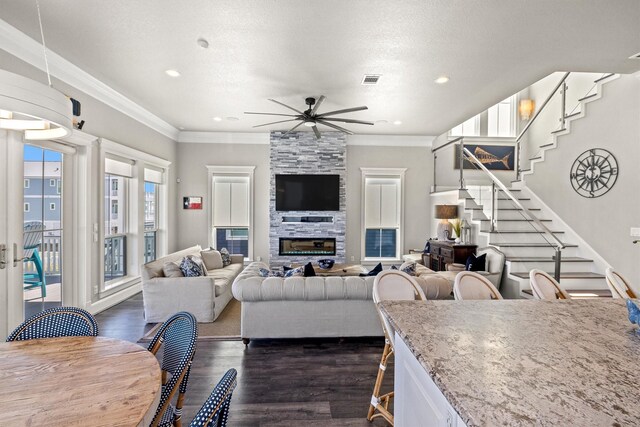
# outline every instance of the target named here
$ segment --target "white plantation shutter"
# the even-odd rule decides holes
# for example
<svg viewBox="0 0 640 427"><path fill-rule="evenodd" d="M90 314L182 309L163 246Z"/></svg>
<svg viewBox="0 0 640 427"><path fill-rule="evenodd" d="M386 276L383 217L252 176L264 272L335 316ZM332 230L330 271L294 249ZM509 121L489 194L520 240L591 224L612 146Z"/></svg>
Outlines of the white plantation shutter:
<svg viewBox="0 0 640 427"><path fill-rule="evenodd" d="M242 177L214 176L213 181L213 225L216 227L249 227L249 178Z"/></svg>
<svg viewBox="0 0 640 427"><path fill-rule="evenodd" d="M398 228L400 224L399 211L400 187L400 180L396 179L368 178L365 183L365 228Z"/></svg>

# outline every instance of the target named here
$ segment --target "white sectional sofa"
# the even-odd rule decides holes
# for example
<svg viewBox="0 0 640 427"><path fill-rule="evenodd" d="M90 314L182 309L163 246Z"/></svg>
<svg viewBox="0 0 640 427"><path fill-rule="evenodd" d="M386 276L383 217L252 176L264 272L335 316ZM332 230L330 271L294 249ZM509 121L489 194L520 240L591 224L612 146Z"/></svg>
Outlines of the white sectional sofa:
<svg viewBox="0 0 640 427"><path fill-rule="evenodd" d="M275 338L341 337L384 336L372 296L374 277L338 277L262 277L259 273L260 268L270 269L266 263L253 262L235 279L232 288L233 296L242 302L241 336L246 344L250 339ZM436 275L432 275L418 280L429 298L444 298L450 296L451 290L448 280Z"/></svg>
<svg viewBox="0 0 640 427"><path fill-rule="evenodd" d="M225 267L207 271L207 276L193 277L178 277L174 278L164 277L163 266L169 262L179 263L187 255L200 255L201 249L200 245L170 254L142 266L142 285L144 304L144 312L146 323L164 322L172 315L180 311L187 311L194 315L198 322L214 322L232 298L231 287L233 281L243 268L243 255L231 255L231 264Z"/></svg>

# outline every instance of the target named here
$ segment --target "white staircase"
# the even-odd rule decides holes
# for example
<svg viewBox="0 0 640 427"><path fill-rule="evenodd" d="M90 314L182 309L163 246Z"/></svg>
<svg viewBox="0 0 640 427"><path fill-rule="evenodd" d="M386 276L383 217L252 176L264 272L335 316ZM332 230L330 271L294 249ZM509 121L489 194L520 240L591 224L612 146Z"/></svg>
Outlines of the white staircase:
<svg viewBox="0 0 640 427"><path fill-rule="evenodd" d="M458 200L463 204L465 216L474 226L479 247L492 245L506 254L505 273L500 291L507 298L532 297L526 291L530 290L529 279L529 271L535 268L546 271L553 275L555 264L555 247L543 230L508 198L502 190L497 190L494 227L491 232L490 207L490 198L486 197L489 186L468 186L467 190L458 190ZM607 265L591 248L551 211L545 206L541 206L531 195L528 189L512 189L508 190L551 231L566 245L561 254L561 286L567 291L605 291L607 287L603 273Z"/></svg>

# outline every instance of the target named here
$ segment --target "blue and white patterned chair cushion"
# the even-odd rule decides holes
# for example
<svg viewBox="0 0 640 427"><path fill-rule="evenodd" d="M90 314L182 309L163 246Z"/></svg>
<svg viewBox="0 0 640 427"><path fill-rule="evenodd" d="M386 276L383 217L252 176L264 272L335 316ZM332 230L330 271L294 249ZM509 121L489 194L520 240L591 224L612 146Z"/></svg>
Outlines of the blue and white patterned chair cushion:
<svg viewBox="0 0 640 427"><path fill-rule="evenodd" d="M203 271L202 262L198 263L194 256L188 256L184 257L180 265L180 269L184 277L196 277L205 275L205 272Z"/></svg>
<svg viewBox="0 0 640 427"><path fill-rule="evenodd" d="M233 368L228 370L216 386L202 407L191 422L190 427L211 427L216 426L223 427L227 425L228 415L232 394L237 384L237 371Z"/></svg>
<svg viewBox="0 0 640 427"><path fill-rule="evenodd" d="M12 341L73 336L98 336L98 326L93 316L86 311L75 307L54 307L37 314L28 319L15 329L7 338L7 342Z"/></svg>
<svg viewBox="0 0 640 427"><path fill-rule="evenodd" d="M195 351L197 336L197 322L194 316L187 312L180 312L171 317L161 326L149 345L148 350L155 354L162 344L163 347L162 370L170 373L170 378L163 386L160 402L153 420L159 419L157 426L170 426L181 418L182 408L174 407L168 399L179 386L179 394L183 395L186 391L191 365Z"/></svg>

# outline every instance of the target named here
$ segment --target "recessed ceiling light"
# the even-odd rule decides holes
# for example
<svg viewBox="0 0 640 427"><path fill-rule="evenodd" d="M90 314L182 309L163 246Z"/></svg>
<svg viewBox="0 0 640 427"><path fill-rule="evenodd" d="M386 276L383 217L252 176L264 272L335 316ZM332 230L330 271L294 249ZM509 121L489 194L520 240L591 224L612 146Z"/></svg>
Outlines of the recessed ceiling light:
<svg viewBox="0 0 640 427"><path fill-rule="evenodd" d="M172 77L179 77L181 75L177 70L169 69L165 71L166 74Z"/></svg>
<svg viewBox="0 0 640 427"><path fill-rule="evenodd" d="M230 116L225 118L229 121L239 121L239 118L237 117Z"/></svg>
<svg viewBox="0 0 640 427"><path fill-rule="evenodd" d="M449 77L445 76L441 76L436 79L435 78L435 83L439 84L443 84L448 82L449 81Z"/></svg>
<svg viewBox="0 0 640 427"><path fill-rule="evenodd" d="M198 46L199 46L204 49L206 49L209 47L209 43L206 39L202 38L199 38L197 41Z"/></svg>
<svg viewBox="0 0 640 427"><path fill-rule="evenodd" d="M375 123L380 124L384 124L388 123L388 121L383 119L384 120L379 120L375 121Z"/></svg>
<svg viewBox="0 0 640 427"><path fill-rule="evenodd" d="M214 119L213 120L217 122L223 121L222 120L222 118L217 116L212 118Z"/></svg>
<svg viewBox="0 0 640 427"><path fill-rule="evenodd" d="M398 120L396 120L392 123L395 125L401 125L402 123L402 121Z"/></svg>

